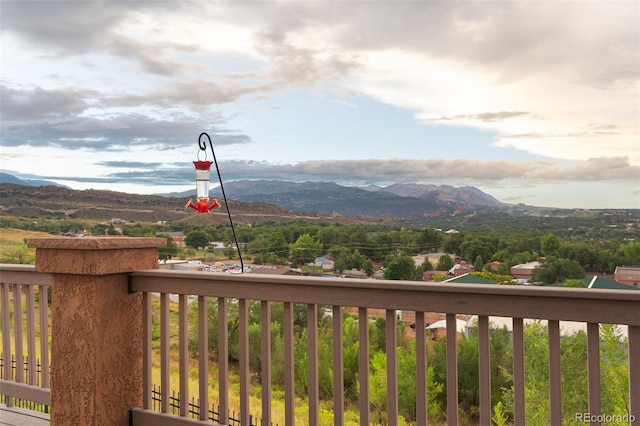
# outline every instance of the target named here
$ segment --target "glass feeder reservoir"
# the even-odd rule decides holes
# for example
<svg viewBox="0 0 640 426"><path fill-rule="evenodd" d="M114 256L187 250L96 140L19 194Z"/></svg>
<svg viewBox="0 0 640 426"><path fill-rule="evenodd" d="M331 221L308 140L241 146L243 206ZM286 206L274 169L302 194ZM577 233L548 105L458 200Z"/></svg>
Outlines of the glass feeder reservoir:
<svg viewBox="0 0 640 426"><path fill-rule="evenodd" d="M199 213L207 213L212 209L220 206L216 199L210 200L209 196L210 184L210 168L213 163L209 161L194 161L196 184L196 200L195 205L191 199L185 207L189 207L195 210Z"/></svg>

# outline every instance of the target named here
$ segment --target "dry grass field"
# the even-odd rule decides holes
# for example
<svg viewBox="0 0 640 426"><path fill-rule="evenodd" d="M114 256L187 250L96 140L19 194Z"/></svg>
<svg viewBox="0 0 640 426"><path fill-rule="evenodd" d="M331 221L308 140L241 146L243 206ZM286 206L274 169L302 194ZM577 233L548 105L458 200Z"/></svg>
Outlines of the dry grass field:
<svg viewBox="0 0 640 426"><path fill-rule="evenodd" d="M0 262L5 263L33 263L35 258L35 250L26 247L26 240L32 238L48 238L57 236L45 232L24 230L11 228L0 228Z"/></svg>

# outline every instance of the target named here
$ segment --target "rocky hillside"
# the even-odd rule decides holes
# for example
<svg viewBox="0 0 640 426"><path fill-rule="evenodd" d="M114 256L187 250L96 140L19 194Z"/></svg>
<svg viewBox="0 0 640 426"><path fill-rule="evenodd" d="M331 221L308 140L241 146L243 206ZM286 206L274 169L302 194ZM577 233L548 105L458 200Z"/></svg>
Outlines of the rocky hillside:
<svg viewBox="0 0 640 426"><path fill-rule="evenodd" d="M2 183L0 187L0 216L13 216L25 218L70 218L105 220L119 218L129 221L143 221L154 222L164 220L174 221L185 220L200 222L204 224L228 224L228 215L225 204L220 200L223 208L214 210L211 214L202 215L184 207L188 197L168 197L153 195L142 195L100 190L74 190L57 186L30 186ZM303 219L327 222L354 223L357 219L337 215L303 214L278 207L270 204L255 202L244 202L233 200L229 204L234 222L243 223L253 223L271 220L280 222Z"/></svg>

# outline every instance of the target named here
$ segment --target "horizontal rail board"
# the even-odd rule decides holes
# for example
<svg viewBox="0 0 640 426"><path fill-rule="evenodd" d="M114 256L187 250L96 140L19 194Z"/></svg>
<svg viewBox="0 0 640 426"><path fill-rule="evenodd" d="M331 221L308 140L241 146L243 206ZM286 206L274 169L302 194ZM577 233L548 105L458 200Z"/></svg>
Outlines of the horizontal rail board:
<svg viewBox="0 0 640 426"><path fill-rule="evenodd" d="M11 381L3 379L0 379L0 394L8 397L12 397L26 400L45 405L51 405L51 390L47 388Z"/></svg>
<svg viewBox="0 0 640 426"><path fill-rule="evenodd" d="M273 276L269 275L212 273L158 270L135 271L131 275L132 291L152 292L299 303L333 305L430 312L455 312L461 314L470 314L539 319L640 325L640 318L637 314L640 303L640 293L621 290L610 290L538 287L532 286L505 286L473 284L421 283L416 282L383 280L329 279L314 277Z"/></svg>
<svg viewBox="0 0 640 426"><path fill-rule="evenodd" d="M52 282L51 273L42 273L36 272L34 265L3 264L0 270L0 282L12 284L44 285L51 285Z"/></svg>
<svg viewBox="0 0 640 426"><path fill-rule="evenodd" d="M130 409L130 426L155 426L159 425L168 426L182 426L207 425L219 425L219 423L213 423L205 421L163 413L137 408Z"/></svg>

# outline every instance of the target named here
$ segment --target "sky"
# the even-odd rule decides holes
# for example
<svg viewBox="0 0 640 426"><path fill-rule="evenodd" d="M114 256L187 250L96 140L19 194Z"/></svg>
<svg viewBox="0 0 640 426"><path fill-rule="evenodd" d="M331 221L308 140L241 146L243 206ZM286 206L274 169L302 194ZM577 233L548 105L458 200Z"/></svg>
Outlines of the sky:
<svg viewBox="0 0 640 426"><path fill-rule="evenodd" d="M200 152L197 139L202 131L210 135L223 182L245 179L335 182L344 185L411 183L476 187L506 203L567 208L640 208L640 1L634 1L131 1L0 1L0 170L24 179L46 179L77 189L101 189L144 194L184 191L195 187L193 160L212 160L211 149Z"/></svg>

